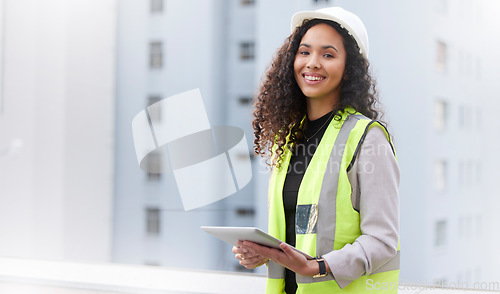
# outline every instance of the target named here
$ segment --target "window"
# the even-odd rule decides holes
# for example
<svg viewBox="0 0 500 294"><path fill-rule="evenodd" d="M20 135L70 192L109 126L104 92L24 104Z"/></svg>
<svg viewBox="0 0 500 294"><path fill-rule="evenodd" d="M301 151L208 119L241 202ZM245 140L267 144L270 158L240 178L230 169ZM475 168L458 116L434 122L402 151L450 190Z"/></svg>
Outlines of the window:
<svg viewBox="0 0 500 294"><path fill-rule="evenodd" d="M446 123L448 114L447 115L448 109L448 107L446 102L441 100L437 100L434 104L434 124L435 130L439 131L443 131L446 127Z"/></svg>
<svg viewBox="0 0 500 294"><path fill-rule="evenodd" d="M251 217L255 215L255 210L252 208L238 208L236 211L237 216L240 217Z"/></svg>
<svg viewBox="0 0 500 294"><path fill-rule="evenodd" d="M148 109L148 111L149 115L152 122L160 122L162 116L160 107L154 107L156 108ZM162 97L158 96L150 96L149 98L148 96L148 101L147 106L150 106L160 101Z"/></svg>
<svg viewBox="0 0 500 294"><path fill-rule="evenodd" d="M151 12L154 13L159 13L163 12L163 0L151 0Z"/></svg>
<svg viewBox="0 0 500 294"><path fill-rule="evenodd" d="M160 209L158 208L146 208L146 231L148 235L151 235L156 236L160 234Z"/></svg>
<svg viewBox="0 0 500 294"><path fill-rule="evenodd" d="M243 60L253 60L255 56L254 47L254 42L242 42L240 45L240 59Z"/></svg>
<svg viewBox="0 0 500 294"><path fill-rule="evenodd" d="M440 71L445 71L446 67L447 55L447 46L444 42L440 41L437 42L436 61L436 68Z"/></svg>
<svg viewBox="0 0 500 294"><path fill-rule="evenodd" d="M447 233L447 223L445 220L441 220L441 221L436 222L435 227L435 247L441 247L445 245L446 245Z"/></svg>
<svg viewBox="0 0 500 294"><path fill-rule="evenodd" d="M255 0L241 0L241 5L244 6L248 6L255 5Z"/></svg>
<svg viewBox="0 0 500 294"><path fill-rule="evenodd" d="M153 152L146 157L147 171L147 179L150 181L158 181L161 179L162 163L163 157L161 152L158 150ZM151 123L156 122L160 122L162 116L160 107L156 107L151 109L148 109L147 113L149 114L149 118L151 121ZM147 106L150 106L160 101L161 97L156 95L148 96L147 102Z"/></svg>
<svg viewBox="0 0 500 294"><path fill-rule="evenodd" d="M162 46L162 42L155 41L150 43L150 68L156 69L158 68L162 68L163 62Z"/></svg>
<svg viewBox="0 0 500 294"><path fill-rule="evenodd" d="M434 174L436 189L441 192L445 190L446 185L447 181L446 162L443 160L437 160L434 165Z"/></svg>
<svg viewBox="0 0 500 294"><path fill-rule="evenodd" d="M158 181L161 179L162 163L163 157L159 150L163 149L160 149L156 151L151 152L146 158L147 178L148 181Z"/></svg>
<svg viewBox="0 0 500 294"><path fill-rule="evenodd" d="M240 97L238 100L239 104L242 105L247 105L251 104L252 100L252 98L250 97Z"/></svg>

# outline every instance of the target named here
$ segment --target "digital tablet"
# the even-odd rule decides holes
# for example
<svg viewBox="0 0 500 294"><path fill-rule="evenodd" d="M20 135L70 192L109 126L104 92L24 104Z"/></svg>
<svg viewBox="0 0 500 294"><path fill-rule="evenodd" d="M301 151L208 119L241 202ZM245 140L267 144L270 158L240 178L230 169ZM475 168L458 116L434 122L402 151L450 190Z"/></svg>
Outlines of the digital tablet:
<svg viewBox="0 0 500 294"><path fill-rule="evenodd" d="M271 236L258 228L254 227L228 227L206 226L202 226L201 229L208 233L209 233L223 241L224 241L236 247L238 241L251 241L268 247L280 249L279 246L282 241ZM294 250L302 254L308 259L315 259L307 254L291 246Z"/></svg>

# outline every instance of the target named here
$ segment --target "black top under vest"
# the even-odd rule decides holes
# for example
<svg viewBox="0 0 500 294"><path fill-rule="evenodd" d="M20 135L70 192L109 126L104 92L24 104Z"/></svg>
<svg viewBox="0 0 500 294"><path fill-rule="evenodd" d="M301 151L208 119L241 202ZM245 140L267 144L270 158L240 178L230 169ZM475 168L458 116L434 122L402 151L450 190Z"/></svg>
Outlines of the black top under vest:
<svg viewBox="0 0 500 294"><path fill-rule="evenodd" d="M295 219L296 209L299 187L308 166L327 127L333 116L331 111L320 118L312 121L307 120L307 128L304 136L310 140L304 139L302 143L298 144L292 153L283 189L283 201L285 213L286 225L286 243L296 246L295 225ZM295 274L293 271L286 269L285 276L285 293L292 294L296 293L297 287Z"/></svg>

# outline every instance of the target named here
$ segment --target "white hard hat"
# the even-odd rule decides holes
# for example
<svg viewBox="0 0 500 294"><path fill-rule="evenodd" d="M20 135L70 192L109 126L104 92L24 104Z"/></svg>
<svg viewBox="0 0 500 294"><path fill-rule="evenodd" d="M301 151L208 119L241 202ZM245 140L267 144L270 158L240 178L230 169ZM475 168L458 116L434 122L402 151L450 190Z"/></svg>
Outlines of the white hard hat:
<svg viewBox="0 0 500 294"><path fill-rule="evenodd" d="M304 11L293 14L291 22L291 29L293 33L297 27L301 26L304 20L309 19L319 19L330 20L337 23L342 27L346 29L349 34L354 38L360 50L360 53L366 58L368 58L369 48L368 38L366 28L358 16L340 7L331 7L327 8L323 8L315 11Z"/></svg>

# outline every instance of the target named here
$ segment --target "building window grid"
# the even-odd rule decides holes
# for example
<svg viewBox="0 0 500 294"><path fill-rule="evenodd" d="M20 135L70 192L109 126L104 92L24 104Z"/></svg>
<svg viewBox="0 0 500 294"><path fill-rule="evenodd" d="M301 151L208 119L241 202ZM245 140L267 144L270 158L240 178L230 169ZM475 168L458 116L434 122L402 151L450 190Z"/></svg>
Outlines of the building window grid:
<svg viewBox="0 0 500 294"><path fill-rule="evenodd" d="M150 68L155 69L157 69L162 68L163 64L163 43L160 41L154 41L150 43L150 60L149 65L150 63Z"/></svg>

